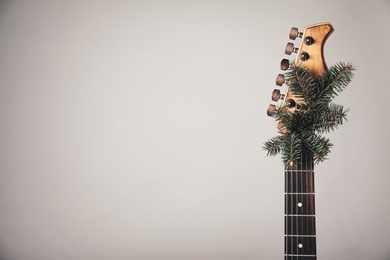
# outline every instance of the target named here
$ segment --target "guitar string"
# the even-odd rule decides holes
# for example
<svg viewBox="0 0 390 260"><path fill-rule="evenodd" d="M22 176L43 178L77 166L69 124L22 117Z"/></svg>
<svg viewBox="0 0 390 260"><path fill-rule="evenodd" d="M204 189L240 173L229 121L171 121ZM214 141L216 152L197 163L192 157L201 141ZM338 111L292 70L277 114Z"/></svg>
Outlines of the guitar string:
<svg viewBox="0 0 390 260"><path fill-rule="evenodd" d="M308 197L312 195L308 195L310 194L306 195L305 204L305 214L308 215L310 214L309 209L310 206L309 203ZM308 188L310 187L308 181L309 180L308 175L310 174L309 171L306 171L306 181L305 179L306 185L306 189L308 189L304 192L308 193L310 192ZM309 157L305 156L305 169L308 170L309 170L308 163L308 158ZM306 225L306 230L309 230L309 223L307 218ZM310 245L308 244L309 245L303 245L307 247Z"/></svg>
<svg viewBox="0 0 390 260"><path fill-rule="evenodd" d="M302 205L303 204L300 204L300 208L298 204L298 203L304 203L303 198L303 197L308 195L303 195L303 193L308 192L302 188L306 187L307 189L307 182L305 186L304 186L303 182L304 182L303 170L306 169L306 161L305 154L302 149L301 153L300 164L299 164L297 169L299 170L297 173L297 182L299 182L300 188L301 189L297 189L298 194L297 196L296 203L295 208L296 206L297 216L297 223L301 222L300 223L300 229L298 223L297 226L297 238L296 247L295 249L297 253L297 260L299 259L301 249L299 246L301 242L305 248L307 246L303 244L303 237L300 237L301 234L304 234L304 218L307 219L299 214L306 214L303 210L307 207L306 203ZM303 40L304 38L302 36L301 46L299 47L303 46ZM305 164L304 166L304 162L305 160ZM296 58L299 59L299 57Z"/></svg>
<svg viewBox="0 0 390 260"><path fill-rule="evenodd" d="M298 195L297 193L299 192L298 187L298 169L298 165L295 165L295 168L292 169L292 180L293 185L291 199L291 207L290 214L294 215L296 198ZM293 228L291 228L291 232L294 236L290 238L291 240L291 244L290 253L293 254L292 258L295 259L299 258L295 255L296 246L296 240L298 239L297 234L298 236L298 218L295 216L291 216L291 219L293 223Z"/></svg>
<svg viewBox="0 0 390 260"><path fill-rule="evenodd" d="M300 179L299 184L300 182L300 190L297 192L302 193L303 193L303 184L302 179L303 175L302 166L303 162L302 159L303 159L301 154L300 164L299 167L301 170L302 171L298 172L298 178ZM301 238L298 236L296 247L297 255L299 255L299 246L298 246L301 241L302 238ZM300 194L296 197L298 197L297 202L299 202L301 201L300 197L302 197L302 194ZM299 215L299 208L297 204L296 207L298 215ZM300 217L301 221L303 221L303 219L303 217ZM303 222L302 223L301 227L303 227ZM301 234L302 232L304 230L301 230ZM298 260L299 256L297 258Z"/></svg>
<svg viewBox="0 0 390 260"><path fill-rule="evenodd" d="M289 188L289 192L292 192L292 184L293 186L292 179L292 174L290 170L290 169L287 170L288 174ZM289 225L287 228L286 233L289 234L290 232L291 227L292 229L292 224L290 216L285 218L288 219ZM291 198L289 197L292 195L287 195L288 202L288 209L286 213L287 215L290 210L291 206L291 201L290 203ZM286 237L288 243L289 242L287 247L286 254L289 252L290 245L291 241L288 240L290 240L288 236L287 239Z"/></svg>
<svg viewBox="0 0 390 260"><path fill-rule="evenodd" d="M307 154L305 154L305 167L308 171L306 173L306 188L308 189L307 191L308 193L311 192L312 184L312 180L309 176L309 175L312 176L311 169L312 171L310 156ZM311 204L309 205L308 197L311 196L312 196L312 194L308 195L305 196L307 196L306 203L307 211L307 215L308 215L312 212L309 213L309 207L310 209L312 205ZM309 218L308 216L306 225L306 230L309 231ZM312 64L312 59L309 58L309 65L311 68ZM309 45L310 52L311 54L312 45ZM312 248L309 248L310 251L308 252L312 252ZM310 166L309 164L310 162ZM307 246L309 246L308 244Z"/></svg>
<svg viewBox="0 0 390 260"><path fill-rule="evenodd" d="M288 176L287 169L288 168L284 167L285 168L284 175L284 181L285 183L284 188L285 192L284 203L284 215L285 213L284 220L284 235L285 233L284 240L284 255L285 255L284 259L286 260L286 254L288 246L286 235L287 233L287 225L288 225L286 216L287 208L287 202L288 184Z"/></svg>
<svg viewBox="0 0 390 260"><path fill-rule="evenodd" d="M292 169L289 168L290 186L290 193L292 193L294 188L294 177ZM290 222L289 231L288 233L291 234L293 230L294 226L293 219L292 217L288 217L288 218ZM291 238L292 237L288 237L289 243L289 248L287 252L287 253L291 252L291 250L293 246L293 242ZM289 195L289 209L288 213L292 212L291 211L293 195Z"/></svg>
<svg viewBox="0 0 390 260"><path fill-rule="evenodd" d="M291 194L293 186L292 181L292 174L290 169L288 167L288 171L289 175L288 174L289 180L289 191ZM290 234L292 226L291 218L289 217L285 217L288 219L289 225L287 230L287 234ZM288 198L288 210L287 215L290 210L291 206L291 195L289 194L287 198ZM287 237L288 245L288 247L286 253L288 253L290 249L291 243L290 237Z"/></svg>
<svg viewBox="0 0 390 260"><path fill-rule="evenodd" d="M298 185L296 172L297 168L293 169L292 170L292 179L293 179L292 183L294 186L292 190L292 192L298 192L297 189L297 185ZM294 197L297 196L293 194L292 196L291 194L290 212L290 214L293 214L294 210ZM294 228L297 232L297 221L294 221L295 216L291 216L291 220L293 224L296 226L292 228L291 231L294 235ZM293 253L294 253L295 246L294 244L295 240L292 236L291 241L291 245L290 252ZM295 258L295 257L296 256L292 257Z"/></svg>
<svg viewBox="0 0 390 260"><path fill-rule="evenodd" d="M308 187L308 176L309 172L307 171L308 169L307 161L308 159L306 155L307 154L303 155L306 157L304 158L305 164L305 171L306 169L305 176L305 186L306 190L303 192L307 193L309 192ZM303 205L305 213L303 214L309 215L309 211L308 196L311 196L306 194L305 197L306 198L304 202L305 204ZM306 229L308 232L308 218L306 218ZM309 244L307 245L303 244L303 247L306 252L305 247L306 249L309 245Z"/></svg>
<svg viewBox="0 0 390 260"><path fill-rule="evenodd" d="M285 235L288 235L289 225L289 220L287 216L289 208L289 195L290 183L291 183L289 178L290 178L289 172L287 166L285 166L285 183L286 181L285 187L286 191L285 200ZM289 241L287 236L285 236L285 259L287 259L286 253L287 254L288 253L289 245Z"/></svg>
<svg viewBox="0 0 390 260"><path fill-rule="evenodd" d="M311 179L307 176L309 175L308 161L309 155L303 151L302 150L301 165L301 183L305 182L305 190L301 190L302 193L307 193L304 195L302 195L302 202L304 203L302 206L302 214L303 214L307 216L311 213L309 213L309 209L310 205L308 203L308 199L310 190L309 188L310 186L309 180ZM301 217L302 221L302 228L301 233L304 234L309 234L309 222L310 217ZM303 236L300 242L297 243L302 243L302 251L311 252L311 251L308 244L303 243ZM312 59L309 58L309 59L306 64L310 67L312 66ZM305 170L305 176L303 176L303 170ZM305 200L303 202L303 196L305 196ZM308 46L309 50L312 46ZM298 245L298 250L300 249ZM301 39L304 41L304 38ZM311 53L311 50L308 52ZM305 89L306 93L307 89ZM303 232L306 231L305 233Z"/></svg>
<svg viewBox="0 0 390 260"><path fill-rule="evenodd" d="M307 161L308 159L306 154L305 152L304 162L305 166L304 169L306 170L305 173L305 178L304 180L305 184L304 186L306 190L303 192L307 193L309 192L308 189L309 185L308 187L308 170L307 172L308 168ZM306 198L304 202L304 209L305 213L303 214L309 215L309 206L307 200L308 196L311 196L306 194L305 197ZM306 218L306 229L304 230L308 231L308 224L309 218ZM305 249L310 245L303 244L303 250L306 251Z"/></svg>
<svg viewBox="0 0 390 260"><path fill-rule="evenodd" d="M313 160L311 154L310 156L306 154L306 167L309 171L306 172L307 182L306 180L307 184L306 187L311 189L307 191L311 194L306 196L309 197L311 198L309 206L309 200L307 203L307 209L308 211L310 206L311 213L307 212L314 217L310 217L311 224L312 226L311 230L311 234L315 234L315 222L314 201L314 167ZM316 255L315 245L312 243L310 245L310 252L314 253ZM309 44L309 49L311 54L313 51L314 46ZM309 66L312 67L314 62L312 59L309 59ZM309 222L309 218L307 218L307 230L309 230L310 223ZM313 242L316 238L309 240ZM307 176L310 175L310 177Z"/></svg>
<svg viewBox="0 0 390 260"><path fill-rule="evenodd" d="M291 191L290 190L290 184L291 184L289 171L287 167L286 168L286 174L287 188L287 192ZM289 232L290 222L289 224L289 219L286 215L285 220L286 218L286 228L285 232L287 236L288 234ZM286 213L284 214L288 214L289 208L290 207L289 202L289 195L286 195ZM285 254L287 254L289 249L289 243L288 237L286 237L286 245ZM287 260L287 257L286 258Z"/></svg>
<svg viewBox="0 0 390 260"><path fill-rule="evenodd" d="M285 238L284 255L284 259L287 260L287 256L289 248L289 237L287 236L289 233L289 219L287 216L289 208L289 201L290 183L291 185L289 170L287 166L285 166L285 208L284 212L285 228L285 235L284 240Z"/></svg>
<svg viewBox="0 0 390 260"><path fill-rule="evenodd" d="M288 170L286 166L283 168L285 169L284 174L285 174L284 176L285 186L284 184L285 193L284 202L285 200L284 211L284 229L285 227L284 234L285 234L284 241L284 250L285 260L287 259L286 254L287 254L288 246L288 241L286 236L288 232L288 220L286 216L286 215L288 211L288 205L289 179Z"/></svg>

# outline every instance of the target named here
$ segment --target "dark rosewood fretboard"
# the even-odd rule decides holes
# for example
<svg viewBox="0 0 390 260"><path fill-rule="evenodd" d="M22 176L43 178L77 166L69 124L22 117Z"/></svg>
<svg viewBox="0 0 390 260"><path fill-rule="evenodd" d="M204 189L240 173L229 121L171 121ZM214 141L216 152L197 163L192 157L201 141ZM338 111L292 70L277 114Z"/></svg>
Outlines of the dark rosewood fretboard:
<svg viewBox="0 0 390 260"><path fill-rule="evenodd" d="M316 260L316 242L315 207L314 182L314 168L312 160L304 157L302 159L301 165L293 169L289 168L285 168L285 255L284 260Z"/></svg>

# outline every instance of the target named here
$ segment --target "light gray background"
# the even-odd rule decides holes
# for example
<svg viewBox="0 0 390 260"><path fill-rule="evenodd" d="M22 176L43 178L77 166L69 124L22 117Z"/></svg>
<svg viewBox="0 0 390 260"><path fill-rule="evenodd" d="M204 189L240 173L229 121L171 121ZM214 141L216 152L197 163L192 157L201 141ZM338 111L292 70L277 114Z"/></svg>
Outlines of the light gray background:
<svg viewBox="0 0 390 260"><path fill-rule="evenodd" d="M358 69L351 85L335 101L350 108L349 122L334 133L327 135L335 145L329 160L316 168L317 238L319 259L367 259L390 260L390 191L388 119L389 101L388 65L390 58L390 2L384 1L211 1L0 1L0 260L81 260L85 259L180 260L195 259L220 260L283 259L283 167L279 158L267 158L261 147L263 142L277 134L274 121L265 114L284 53L289 31L292 26L300 28L319 22L330 21L336 30L326 43L325 54L328 66L340 61L353 63Z"/></svg>

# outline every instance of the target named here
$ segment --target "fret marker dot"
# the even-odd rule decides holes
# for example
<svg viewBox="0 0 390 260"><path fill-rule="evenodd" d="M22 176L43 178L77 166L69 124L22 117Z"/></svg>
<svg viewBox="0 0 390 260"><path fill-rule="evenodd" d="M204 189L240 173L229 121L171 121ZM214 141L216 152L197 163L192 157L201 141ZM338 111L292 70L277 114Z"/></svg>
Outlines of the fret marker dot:
<svg viewBox="0 0 390 260"><path fill-rule="evenodd" d="M303 204L300 202L298 202L297 206L300 207L302 207Z"/></svg>
<svg viewBox="0 0 390 260"><path fill-rule="evenodd" d="M302 248L303 246L303 244L299 243L298 246L298 248Z"/></svg>

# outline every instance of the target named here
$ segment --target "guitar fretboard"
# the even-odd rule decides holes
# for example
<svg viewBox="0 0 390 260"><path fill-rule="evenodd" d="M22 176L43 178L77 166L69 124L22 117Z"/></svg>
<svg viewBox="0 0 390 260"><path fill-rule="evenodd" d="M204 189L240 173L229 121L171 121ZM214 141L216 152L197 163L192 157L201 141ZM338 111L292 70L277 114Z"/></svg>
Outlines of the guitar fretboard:
<svg viewBox="0 0 390 260"><path fill-rule="evenodd" d="M302 158L301 165L293 169L285 168L285 255L284 260L316 260L316 242L315 207L314 178L314 168L312 160L306 158Z"/></svg>

